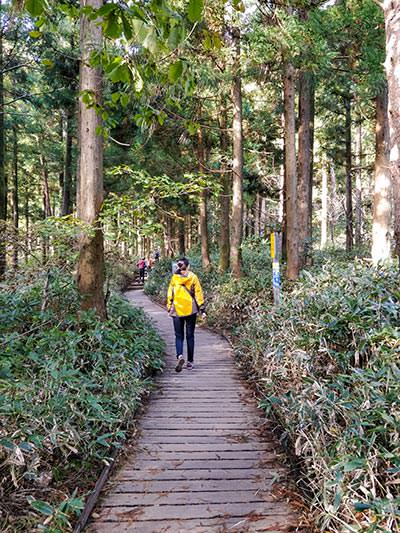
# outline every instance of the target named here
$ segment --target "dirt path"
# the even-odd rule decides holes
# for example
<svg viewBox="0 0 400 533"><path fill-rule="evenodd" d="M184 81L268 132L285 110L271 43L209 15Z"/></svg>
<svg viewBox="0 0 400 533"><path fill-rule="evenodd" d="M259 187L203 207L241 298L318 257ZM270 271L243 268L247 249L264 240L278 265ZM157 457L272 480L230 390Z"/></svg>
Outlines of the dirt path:
<svg viewBox="0 0 400 533"><path fill-rule="evenodd" d="M99 504L89 531L101 533L116 532L158 533L163 532L235 532L256 531L281 532L295 529L297 518L287 502L277 499L274 481L285 476L285 469L280 465L275 452L276 444L266 429L262 416L233 363L229 344L218 336L204 329L196 329L195 369L191 370L184 369L179 375L175 371L174 340L172 324L165 311L148 299L142 291L130 291L127 296L134 304L143 308L152 318L167 343L167 364L165 372L158 380L159 389L152 394L148 407L139 424L140 430L136 452L115 475L108 493Z"/></svg>

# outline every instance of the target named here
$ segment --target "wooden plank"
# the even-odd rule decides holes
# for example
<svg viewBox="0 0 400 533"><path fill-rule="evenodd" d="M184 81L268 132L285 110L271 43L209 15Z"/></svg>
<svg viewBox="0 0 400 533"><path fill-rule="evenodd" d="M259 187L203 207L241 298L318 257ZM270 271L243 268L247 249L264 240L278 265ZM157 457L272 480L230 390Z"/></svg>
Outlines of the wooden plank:
<svg viewBox="0 0 400 533"><path fill-rule="evenodd" d="M244 517L248 515L272 516L276 519L278 515L286 517L291 515L286 506L282 506L279 502L256 502L242 503L220 504L176 505L140 506L102 507L100 512L99 521L125 521L134 520L137 522L141 522L149 520L167 520L216 518L229 516Z"/></svg>
<svg viewBox="0 0 400 533"><path fill-rule="evenodd" d="M241 517L226 517L215 519L159 521L137 522L130 521L122 522L98 522L90 527L90 532L103 533L189 533L221 533L225 531L235 533L242 533L254 531L273 533L279 533L293 531L293 526L282 521L287 517L275 519L270 517L263 517L252 516L248 519Z"/></svg>
<svg viewBox="0 0 400 533"><path fill-rule="evenodd" d="M236 469L242 469L263 468L267 466L267 461L258 458L242 459L184 459L179 456L169 461L156 459L150 460L137 459L132 466L132 470L138 470L159 469L176 471L179 470L200 470L227 469L231 470ZM276 462L276 457L271 457L272 461ZM270 466L271 461L270 461L268 466Z"/></svg>
<svg viewBox="0 0 400 533"><path fill-rule="evenodd" d="M113 492L106 496L102 502L102 506L107 507L122 506L168 505L180 505L187 504L192 505L210 503L239 503L262 502L270 502L275 501L271 494L260 491L247 491L239 490L237 491L180 492L155 492L151 493Z"/></svg>
<svg viewBox="0 0 400 533"><path fill-rule="evenodd" d="M179 451L179 453L174 452L150 450L136 454L136 461L145 460L173 461L180 460L202 460L206 459L217 460L247 460L249 459L260 460L264 459L269 460L276 459L276 455L273 453L260 450L233 451Z"/></svg>
<svg viewBox="0 0 400 533"><path fill-rule="evenodd" d="M275 449L275 443L270 441L260 442L230 443L226 441L220 442L212 446L208 443L189 443L180 441L177 443L154 443L146 444L142 441L137 451L149 451L172 452L176 454L183 452L188 452L192 453L201 452L209 452L222 453L227 452L234 453L260 451L269 451Z"/></svg>
<svg viewBox="0 0 400 533"><path fill-rule="evenodd" d="M120 479L121 474L114 480L118 483L112 487L112 493L123 492L140 492L144 493L175 492L195 492L224 491L232 490L236 487L240 490L250 491L254 492L268 490L271 486L274 477L266 478L261 482L257 479L242 479L239 484L233 484L231 480L222 479L214 480L162 480L132 481Z"/></svg>
<svg viewBox="0 0 400 533"><path fill-rule="evenodd" d="M159 468L148 469L147 467L140 470L129 470L128 468L121 471L118 476L118 479L125 480L135 480L146 481L157 480L161 481L168 480L217 480L221 479L226 480L233 480L254 479L259 481L280 475L284 470L276 468L270 468L265 470L252 468L246 469L218 469L216 468L207 470L179 470L177 469L172 471L168 470L164 471Z"/></svg>

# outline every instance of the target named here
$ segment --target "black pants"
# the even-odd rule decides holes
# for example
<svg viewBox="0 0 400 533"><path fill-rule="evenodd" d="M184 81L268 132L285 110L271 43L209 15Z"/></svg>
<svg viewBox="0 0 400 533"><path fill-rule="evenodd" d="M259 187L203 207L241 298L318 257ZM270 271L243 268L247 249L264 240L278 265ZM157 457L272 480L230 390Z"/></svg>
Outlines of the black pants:
<svg viewBox="0 0 400 533"><path fill-rule="evenodd" d="M184 332L186 323L186 335L188 358L188 362L193 362L194 350L194 334L196 322L197 314L193 314L186 317L173 317L174 328L175 332L176 350L176 355L182 355L183 353Z"/></svg>
<svg viewBox="0 0 400 533"><path fill-rule="evenodd" d="M145 268L140 268L139 271L140 281L143 282L144 282L145 276Z"/></svg>

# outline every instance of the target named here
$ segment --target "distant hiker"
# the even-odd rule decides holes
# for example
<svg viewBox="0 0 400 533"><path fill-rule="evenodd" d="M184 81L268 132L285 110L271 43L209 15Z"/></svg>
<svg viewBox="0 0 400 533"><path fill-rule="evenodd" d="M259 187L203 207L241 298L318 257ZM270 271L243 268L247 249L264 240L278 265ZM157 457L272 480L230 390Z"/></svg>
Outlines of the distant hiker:
<svg viewBox="0 0 400 533"><path fill-rule="evenodd" d="M147 261L147 269L148 273L150 273L155 264L155 259L150 256L149 257Z"/></svg>
<svg viewBox="0 0 400 533"><path fill-rule="evenodd" d="M203 292L198 278L193 272L188 271L189 262L184 256L177 263L177 267L170 281L167 299L167 305L169 314L173 319L175 334L177 364L175 370L180 373L184 365L183 347L185 328L186 323L186 331L187 351L188 359L186 367L190 370L193 368L194 350L194 336L197 314L200 311L205 318L205 308Z"/></svg>
<svg viewBox="0 0 400 533"><path fill-rule="evenodd" d="M160 256L160 251L158 250L156 250L154 256L155 261L157 262L159 260Z"/></svg>
<svg viewBox="0 0 400 533"><path fill-rule="evenodd" d="M139 270L139 275L141 284L142 283L144 283L145 274L146 264L144 256L143 258L139 259L138 263L137 261L137 266Z"/></svg>

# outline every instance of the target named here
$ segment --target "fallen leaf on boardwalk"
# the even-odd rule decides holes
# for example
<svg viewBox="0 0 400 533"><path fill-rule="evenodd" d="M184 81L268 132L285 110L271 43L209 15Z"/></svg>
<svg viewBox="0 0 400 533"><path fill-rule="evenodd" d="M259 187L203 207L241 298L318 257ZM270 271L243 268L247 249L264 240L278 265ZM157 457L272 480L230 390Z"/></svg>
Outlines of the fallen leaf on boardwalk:
<svg viewBox="0 0 400 533"><path fill-rule="evenodd" d="M181 465L186 461L182 460L176 460L178 461L174 461L173 460L172 465L176 467Z"/></svg>

